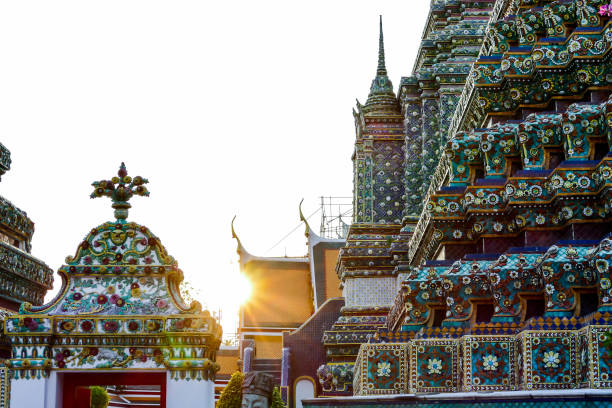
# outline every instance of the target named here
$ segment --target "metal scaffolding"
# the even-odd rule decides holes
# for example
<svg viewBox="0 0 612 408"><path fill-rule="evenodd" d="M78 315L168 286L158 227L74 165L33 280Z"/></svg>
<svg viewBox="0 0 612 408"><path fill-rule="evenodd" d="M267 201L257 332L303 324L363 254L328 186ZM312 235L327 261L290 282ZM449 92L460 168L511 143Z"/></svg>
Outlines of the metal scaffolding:
<svg viewBox="0 0 612 408"><path fill-rule="evenodd" d="M348 233L349 227L352 221L353 212L352 197L335 197L329 196L327 197L321 196L321 216L320 235L325 238L332 239L345 239Z"/></svg>

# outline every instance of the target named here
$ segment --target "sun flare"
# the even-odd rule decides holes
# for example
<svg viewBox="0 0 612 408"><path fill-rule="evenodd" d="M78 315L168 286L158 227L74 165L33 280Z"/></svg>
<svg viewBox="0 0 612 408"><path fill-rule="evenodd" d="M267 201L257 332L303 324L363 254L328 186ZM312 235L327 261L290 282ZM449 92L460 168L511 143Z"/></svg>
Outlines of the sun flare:
<svg viewBox="0 0 612 408"><path fill-rule="evenodd" d="M251 295L252 291L252 285L250 281L247 277L240 273L236 282L236 287L235 287L237 299L241 305L248 301Z"/></svg>

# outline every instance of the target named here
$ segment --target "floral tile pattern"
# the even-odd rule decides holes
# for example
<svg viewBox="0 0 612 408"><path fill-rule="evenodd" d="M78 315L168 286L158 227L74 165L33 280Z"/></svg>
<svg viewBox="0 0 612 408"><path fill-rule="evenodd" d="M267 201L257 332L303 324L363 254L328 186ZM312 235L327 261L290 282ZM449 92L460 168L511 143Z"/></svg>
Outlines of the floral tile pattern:
<svg viewBox="0 0 612 408"><path fill-rule="evenodd" d="M516 348L514 336L479 336L465 335L463 339L463 390L468 391L481 391L514 390L517 384L516 371Z"/></svg>
<svg viewBox="0 0 612 408"><path fill-rule="evenodd" d="M460 343L454 340L428 339L426 340L415 340L410 343L410 353L409 357L410 371L409 388L410 392L456 392L459 388L459 373Z"/></svg>
<svg viewBox="0 0 612 408"><path fill-rule="evenodd" d="M577 349L577 337L575 331L554 331L527 331L519 334L522 346L521 358L523 363L523 370L521 382L524 390L548 389L567 389L576 387Z"/></svg>
<svg viewBox="0 0 612 408"><path fill-rule="evenodd" d="M355 365L354 389L359 391L362 395L389 394L400 394L406 392L408 379L407 362L408 347L404 344L393 345L379 344L367 344L361 349L359 363Z"/></svg>

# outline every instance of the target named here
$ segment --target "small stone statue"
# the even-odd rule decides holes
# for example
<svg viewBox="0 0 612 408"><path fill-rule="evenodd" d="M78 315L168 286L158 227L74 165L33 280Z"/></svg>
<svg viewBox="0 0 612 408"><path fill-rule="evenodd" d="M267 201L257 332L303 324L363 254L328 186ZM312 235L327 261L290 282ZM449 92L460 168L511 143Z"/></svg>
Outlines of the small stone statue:
<svg viewBox="0 0 612 408"><path fill-rule="evenodd" d="M250 371L245 374L242 386L242 399L241 408L268 408L271 402L274 384L273 383L273 376L262 372Z"/></svg>

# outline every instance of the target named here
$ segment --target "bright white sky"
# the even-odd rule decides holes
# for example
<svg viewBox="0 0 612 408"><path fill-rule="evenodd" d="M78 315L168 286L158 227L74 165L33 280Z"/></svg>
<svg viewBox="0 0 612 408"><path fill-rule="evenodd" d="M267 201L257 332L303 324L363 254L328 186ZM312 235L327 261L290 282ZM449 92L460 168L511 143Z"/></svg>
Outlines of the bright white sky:
<svg viewBox="0 0 612 408"><path fill-rule="evenodd" d="M396 90L400 77L410 75L429 7L428 0L328 1L45 1L0 2L0 141L12 151L12 170L1 178L0 193L28 213L36 224L32 253L56 270L91 228L113 218L108 198L90 200L91 181L113 177L121 161L125 161L130 175L149 178L150 198L133 198L129 219L147 225L160 239L199 292L199 300L213 309L224 307L224 331L234 333L238 300L233 289L239 273L235 244L230 235L231 217L237 213L236 229L248 251L258 255L304 255L306 251L302 228L272 251L265 252L299 223L298 204L303 196L305 215L317 210L320 195L348 196L352 194L351 156L354 138L352 108L357 97L364 103L377 63L378 15L383 14L387 67ZM48 299L60 288L59 279Z"/></svg>

